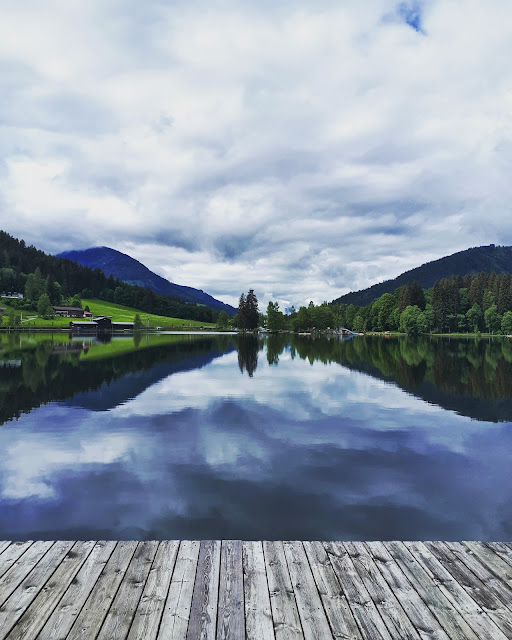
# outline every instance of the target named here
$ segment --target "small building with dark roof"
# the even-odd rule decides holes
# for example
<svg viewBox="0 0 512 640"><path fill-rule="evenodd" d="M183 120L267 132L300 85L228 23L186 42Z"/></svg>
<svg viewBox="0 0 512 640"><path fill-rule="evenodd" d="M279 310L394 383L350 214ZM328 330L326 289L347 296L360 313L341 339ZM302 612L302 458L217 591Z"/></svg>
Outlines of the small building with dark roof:
<svg viewBox="0 0 512 640"><path fill-rule="evenodd" d="M63 317L69 317L78 318L84 316L84 310L80 308L75 307L61 306L53 306L52 308L56 316Z"/></svg>
<svg viewBox="0 0 512 640"><path fill-rule="evenodd" d="M98 324L94 321L80 321L75 320L69 322L70 330L76 333L97 333L98 329Z"/></svg>
<svg viewBox="0 0 512 640"><path fill-rule="evenodd" d="M79 320L69 322L71 331L80 332L88 332L105 333L122 330L133 330L134 326L134 322L112 322L112 319L108 317L98 317L91 321Z"/></svg>
<svg viewBox="0 0 512 640"><path fill-rule="evenodd" d="M132 330L134 327L134 322L112 322L112 326L113 330Z"/></svg>

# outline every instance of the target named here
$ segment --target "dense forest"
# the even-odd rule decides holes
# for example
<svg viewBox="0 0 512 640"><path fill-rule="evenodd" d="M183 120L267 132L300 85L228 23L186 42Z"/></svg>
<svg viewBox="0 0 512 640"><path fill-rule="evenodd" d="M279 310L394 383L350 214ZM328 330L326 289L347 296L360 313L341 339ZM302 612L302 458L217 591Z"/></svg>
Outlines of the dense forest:
<svg viewBox="0 0 512 640"><path fill-rule="evenodd" d="M425 290L417 283L402 285L392 293L385 293L372 303L362 306L327 303L317 306L310 303L308 307L301 307L297 312L293 307L290 315L284 315L274 301L268 304L266 317L267 327L272 331L285 330L302 331L344 327L356 332L379 331L399 331L412 335L428 333L477 333L482 332L512 334L512 275L481 272L474 276L454 276L438 281L429 289Z"/></svg>
<svg viewBox="0 0 512 640"><path fill-rule="evenodd" d="M80 266L76 262L46 254L32 246L27 247L24 241L17 239L0 230L0 293L19 292L24 294L24 299L15 301L14 306L23 309L36 309L43 315L51 315L51 305L77 304L81 298L96 298L136 308L148 313L205 322L215 322L219 313L201 305L186 303L173 297L156 294L149 289L130 285L106 275L99 269Z"/></svg>
<svg viewBox="0 0 512 640"><path fill-rule="evenodd" d="M403 273L394 279L375 284L368 288L346 294L333 301L334 304L354 304L360 306L368 305L385 293L392 293L403 285L418 282L423 289L431 289L436 282L454 275L461 276L474 276L481 272L501 274L512 274L512 247L491 244L487 246L473 247L427 263Z"/></svg>

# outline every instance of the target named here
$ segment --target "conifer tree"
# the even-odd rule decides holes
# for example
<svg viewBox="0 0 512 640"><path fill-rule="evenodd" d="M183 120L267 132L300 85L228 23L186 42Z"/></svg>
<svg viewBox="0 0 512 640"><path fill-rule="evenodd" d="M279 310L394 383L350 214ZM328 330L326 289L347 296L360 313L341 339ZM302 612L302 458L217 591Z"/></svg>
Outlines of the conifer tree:
<svg viewBox="0 0 512 640"><path fill-rule="evenodd" d="M247 330L247 309L246 298L244 292L240 296L239 301L237 318L238 328L243 330Z"/></svg>
<svg viewBox="0 0 512 640"><path fill-rule="evenodd" d="M253 330L258 327L259 321L258 301L253 289L250 289L247 295L246 300L246 322L248 330Z"/></svg>
<svg viewBox="0 0 512 640"><path fill-rule="evenodd" d="M237 321L239 329L252 331L258 327L259 322L258 301L253 289L250 289L246 297L244 293L241 294L239 301Z"/></svg>

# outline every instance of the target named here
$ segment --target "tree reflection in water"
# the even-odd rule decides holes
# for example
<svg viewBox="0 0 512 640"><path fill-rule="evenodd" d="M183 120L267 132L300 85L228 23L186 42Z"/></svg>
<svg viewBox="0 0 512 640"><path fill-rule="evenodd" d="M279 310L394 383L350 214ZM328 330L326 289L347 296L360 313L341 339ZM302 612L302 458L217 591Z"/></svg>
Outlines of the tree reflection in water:
<svg viewBox="0 0 512 640"><path fill-rule="evenodd" d="M153 384L157 378L177 372L201 367L222 355L237 349L239 370L252 378L258 366L258 351L266 349L266 365L278 368L283 351L290 359L299 358L311 362L333 363L391 383L428 402L476 419L496 422L512 420L512 339L409 338L359 337L348 340L323 337L312 338L289 335L269 335L264 339L251 335L224 335L210 336L138 334L103 344L89 338L77 341L69 339L64 335L0 334L0 424L47 402L61 401L115 382L120 386L127 375L139 372L140 384Z"/></svg>
<svg viewBox="0 0 512 640"><path fill-rule="evenodd" d="M238 362L241 373L247 371L249 377L252 377L257 367L258 361L259 342L257 337L249 334L250 335L239 335L237 340L238 358Z"/></svg>

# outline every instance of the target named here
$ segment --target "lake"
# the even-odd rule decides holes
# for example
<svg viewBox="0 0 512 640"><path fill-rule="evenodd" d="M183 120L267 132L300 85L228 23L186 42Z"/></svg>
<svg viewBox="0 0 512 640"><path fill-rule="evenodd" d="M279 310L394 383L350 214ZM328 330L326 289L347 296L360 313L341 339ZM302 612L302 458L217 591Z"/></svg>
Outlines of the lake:
<svg viewBox="0 0 512 640"><path fill-rule="evenodd" d="M169 334L136 335L109 339L72 338L67 334L5 334L0 334L0 539L278 539L363 540L382 539L511 540L512 532L512 340L358 337L348 340L294 336L240 337L235 335Z"/></svg>

